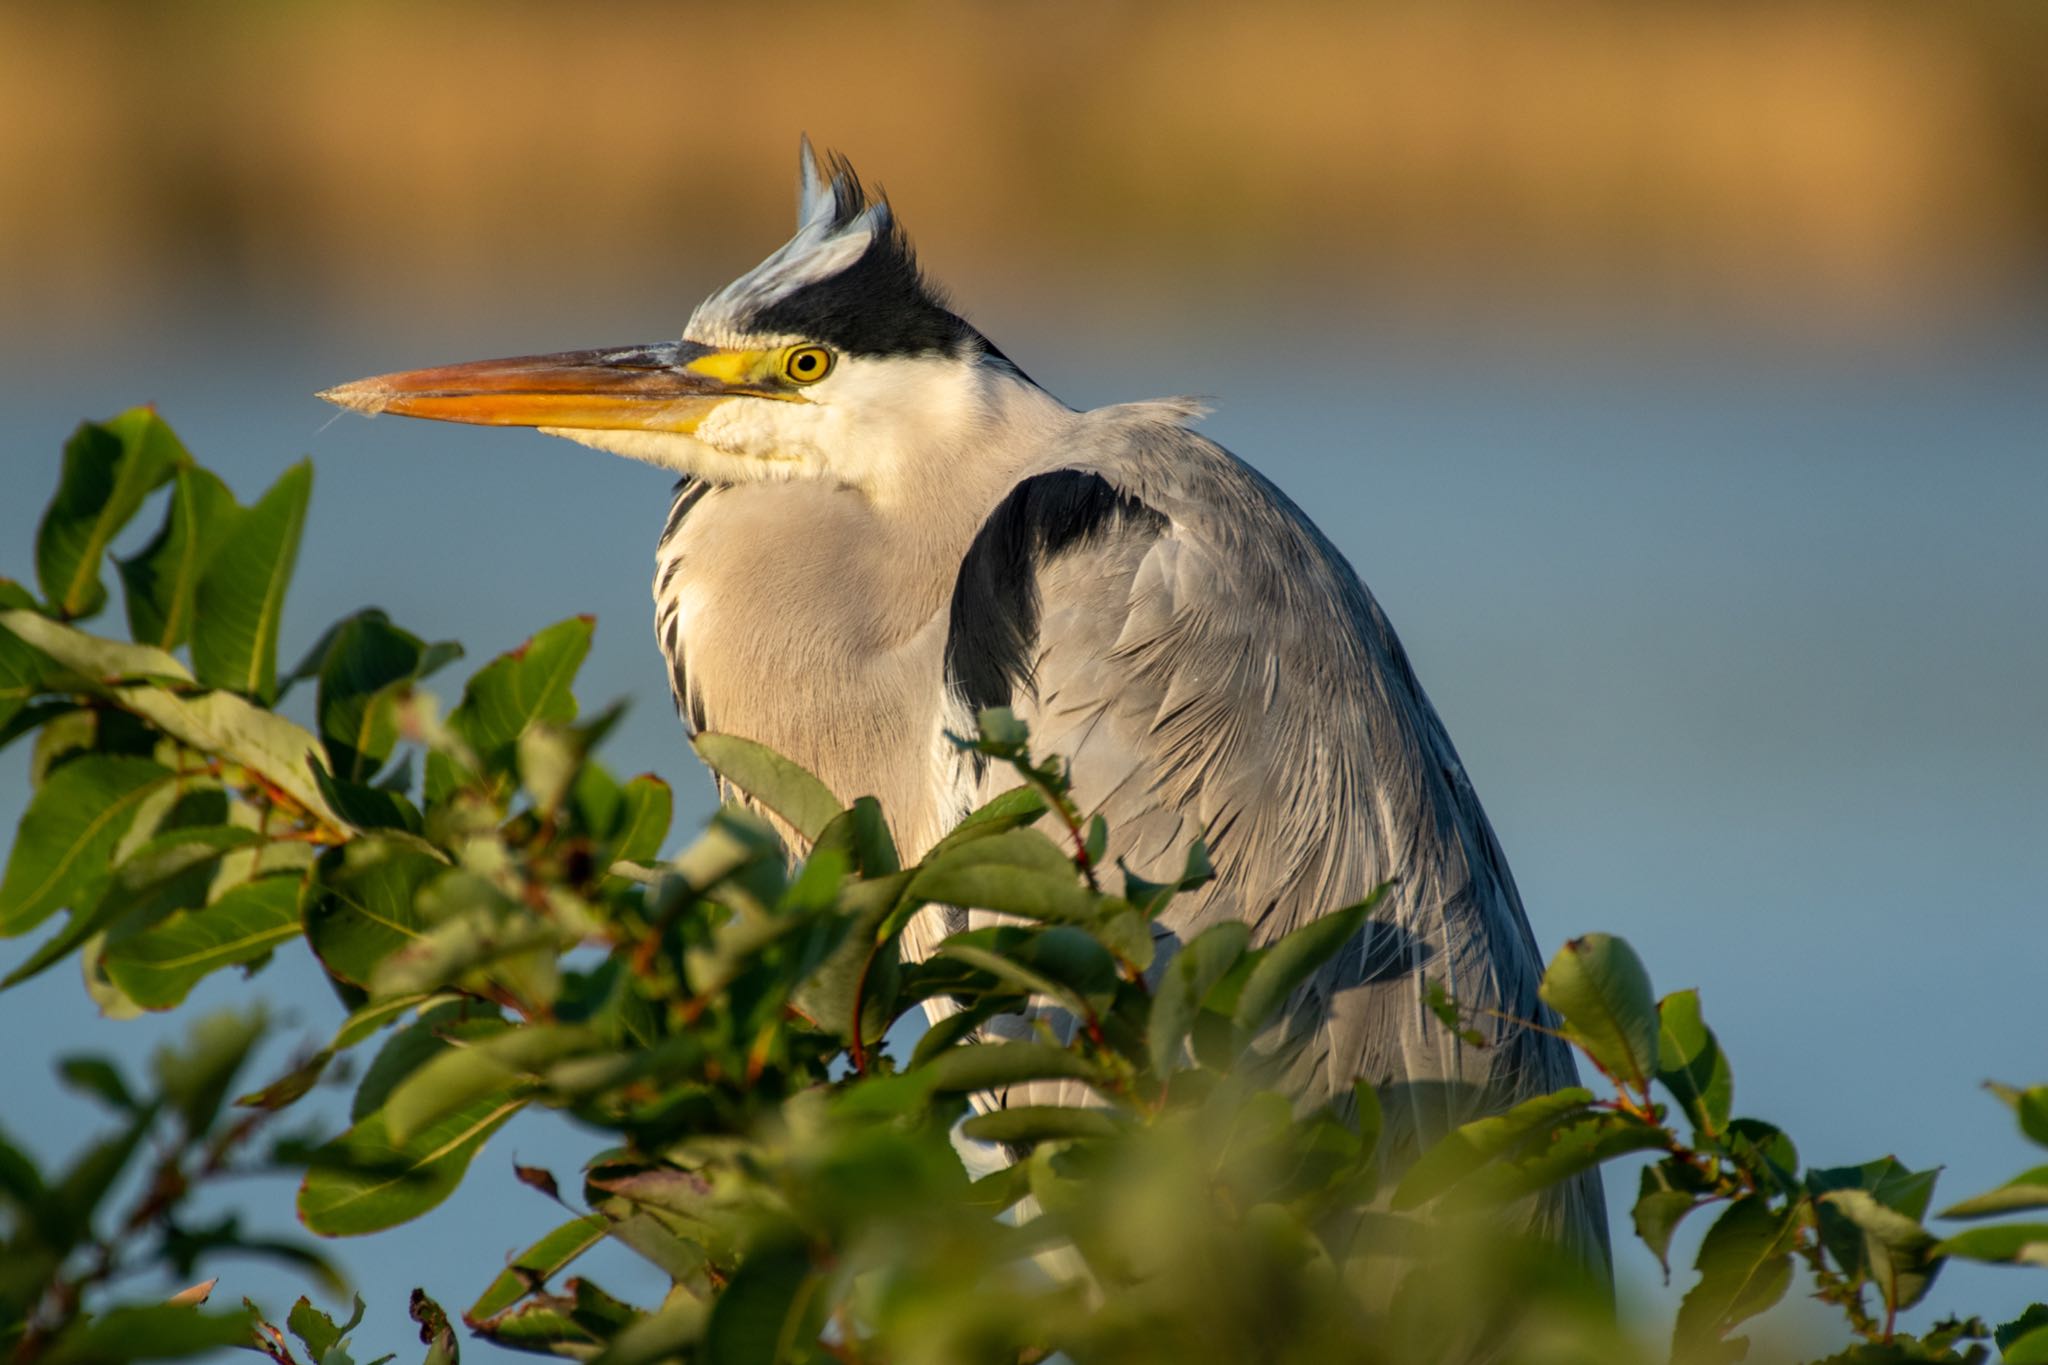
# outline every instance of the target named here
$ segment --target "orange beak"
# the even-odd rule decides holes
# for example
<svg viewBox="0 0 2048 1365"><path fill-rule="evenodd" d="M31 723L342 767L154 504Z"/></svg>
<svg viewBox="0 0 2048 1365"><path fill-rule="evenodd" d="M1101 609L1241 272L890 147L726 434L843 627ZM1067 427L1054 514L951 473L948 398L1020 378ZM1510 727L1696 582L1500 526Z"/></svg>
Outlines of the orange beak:
<svg viewBox="0 0 2048 1365"><path fill-rule="evenodd" d="M389 374L355 381L319 393L319 398L366 415L385 413L473 424L570 429L633 430L688 432L717 404L735 395L784 396L739 376L724 377L691 367L695 361L724 354L693 342L678 342L481 361Z"/></svg>

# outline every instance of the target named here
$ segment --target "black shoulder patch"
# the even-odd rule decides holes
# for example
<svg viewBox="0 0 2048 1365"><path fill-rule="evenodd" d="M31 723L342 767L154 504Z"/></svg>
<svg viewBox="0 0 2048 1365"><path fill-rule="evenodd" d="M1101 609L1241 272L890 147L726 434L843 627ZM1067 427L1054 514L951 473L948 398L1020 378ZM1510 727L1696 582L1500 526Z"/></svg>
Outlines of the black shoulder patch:
<svg viewBox="0 0 2048 1365"><path fill-rule="evenodd" d="M1164 530L1167 518L1135 497L1121 492L1098 474L1065 469L1029 478L1018 484L983 524L961 564L951 603L945 662L948 683L959 691L970 710L1011 705L1016 691L1033 689L1033 656L1037 648L1040 605L1037 575L1046 563L1124 524L1140 524L1155 535Z"/></svg>

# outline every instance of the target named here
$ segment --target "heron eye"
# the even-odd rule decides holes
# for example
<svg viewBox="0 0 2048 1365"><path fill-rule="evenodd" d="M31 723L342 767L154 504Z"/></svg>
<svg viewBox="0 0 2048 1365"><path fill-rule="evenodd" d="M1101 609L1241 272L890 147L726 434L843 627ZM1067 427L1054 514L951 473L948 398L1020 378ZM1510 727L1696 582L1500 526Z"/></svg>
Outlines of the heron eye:
<svg viewBox="0 0 2048 1365"><path fill-rule="evenodd" d="M833 357L831 352L820 346L798 346L788 351L783 358L781 367L784 378L793 383L800 384L814 383L826 376L832 368Z"/></svg>

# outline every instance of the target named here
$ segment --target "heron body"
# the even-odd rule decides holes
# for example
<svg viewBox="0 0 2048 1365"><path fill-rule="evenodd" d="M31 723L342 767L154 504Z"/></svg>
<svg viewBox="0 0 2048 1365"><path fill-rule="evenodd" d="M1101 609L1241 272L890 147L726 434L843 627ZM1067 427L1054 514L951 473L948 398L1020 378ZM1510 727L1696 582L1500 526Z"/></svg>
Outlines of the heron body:
<svg viewBox="0 0 2048 1365"><path fill-rule="evenodd" d="M954 312L924 279L889 208L840 161L822 163L804 146L799 232L757 268L704 301L676 343L458 365L362 380L323 395L354 409L539 428L682 475L656 555L656 632L686 724L754 738L805 766L841 796L876 795L904 851L915 856L1007 783L950 742L984 706L1009 706L1030 725L1034 749L1066 758L1079 805L1106 817L1110 858L1164 881L1201 837L1218 876L1175 902L1159 923L1163 953L1225 918L1244 921L1261 944L1392 882L1366 930L1296 994L1271 1045L1304 1103L1343 1099L1359 1077L1379 1085L1391 1133L1414 1144L1515 1100L1577 1083L1571 1052L1556 1036L1512 1021L1548 1019L1536 993L1542 964L1505 859L1458 758L1387 620L1357 575L1308 518L1258 472L1189 427L1198 409L1172 400L1075 412L1048 394ZM1546 1194L1535 1221L1604 1268L1608 1240L1596 1173ZM1424 1007L1425 976L1476 1010L1487 1047L1469 1046ZM905 948L919 955L973 912L913 922Z"/></svg>

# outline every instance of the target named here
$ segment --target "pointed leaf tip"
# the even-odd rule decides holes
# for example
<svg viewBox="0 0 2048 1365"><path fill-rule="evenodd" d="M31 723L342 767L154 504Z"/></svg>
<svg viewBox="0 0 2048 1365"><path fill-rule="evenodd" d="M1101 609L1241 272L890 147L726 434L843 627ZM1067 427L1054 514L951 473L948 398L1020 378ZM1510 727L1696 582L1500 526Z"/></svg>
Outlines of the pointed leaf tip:
<svg viewBox="0 0 2048 1365"><path fill-rule="evenodd" d="M691 740L700 757L725 781L783 819L803 839L813 842L844 806L819 778L763 744L734 735L703 731Z"/></svg>

